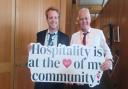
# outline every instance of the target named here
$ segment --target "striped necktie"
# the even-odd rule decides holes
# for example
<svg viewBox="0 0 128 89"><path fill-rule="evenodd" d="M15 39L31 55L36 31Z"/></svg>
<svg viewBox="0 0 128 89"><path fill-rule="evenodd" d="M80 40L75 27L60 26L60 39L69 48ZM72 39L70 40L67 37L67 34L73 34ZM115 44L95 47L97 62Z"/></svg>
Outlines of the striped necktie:
<svg viewBox="0 0 128 89"><path fill-rule="evenodd" d="M49 33L50 37L49 35L48 46L53 46L53 36L56 34L54 33Z"/></svg>

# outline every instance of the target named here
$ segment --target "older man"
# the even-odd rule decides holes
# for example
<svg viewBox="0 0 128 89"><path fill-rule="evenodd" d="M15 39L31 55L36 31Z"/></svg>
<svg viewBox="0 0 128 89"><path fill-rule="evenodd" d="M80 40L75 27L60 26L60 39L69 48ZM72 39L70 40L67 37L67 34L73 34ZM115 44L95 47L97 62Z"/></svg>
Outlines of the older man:
<svg viewBox="0 0 128 89"><path fill-rule="evenodd" d="M109 48L107 44L103 33L102 30L93 28L92 29L90 25L91 21L91 18L90 13L88 8L83 8L79 10L78 15L78 21L80 28L80 30L72 35L71 40L71 44L70 42L71 46L73 44L80 44L88 46L100 46L102 49L103 47L103 49L105 53L105 61L102 65L101 63L101 69L104 71L112 68L112 56ZM87 85L86 84L84 85L76 85L78 84L74 85L73 84L72 89L102 89L100 85L99 85L95 87L91 88Z"/></svg>

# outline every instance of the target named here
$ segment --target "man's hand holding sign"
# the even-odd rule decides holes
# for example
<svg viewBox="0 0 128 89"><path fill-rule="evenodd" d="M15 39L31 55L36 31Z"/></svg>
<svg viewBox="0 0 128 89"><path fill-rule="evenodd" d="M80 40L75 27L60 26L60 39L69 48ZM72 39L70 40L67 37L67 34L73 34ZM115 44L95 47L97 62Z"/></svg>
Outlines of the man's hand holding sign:
<svg viewBox="0 0 128 89"><path fill-rule="evenodd" d="M42 46L41 44L37 43L33 43L30 52L29 50L28 65L29 69L30 67L31 74L31 78L33 82L51 82L66 83L70 83L85 84L89 84L90 87L95 87L93 86L99 85L103 72L101 69L101 65L104 61L105 63L104 54L102 48L96 46L92 47L90 47L79 45L74 45L70 46L60 45L58 47L54 46Z"/></svg>

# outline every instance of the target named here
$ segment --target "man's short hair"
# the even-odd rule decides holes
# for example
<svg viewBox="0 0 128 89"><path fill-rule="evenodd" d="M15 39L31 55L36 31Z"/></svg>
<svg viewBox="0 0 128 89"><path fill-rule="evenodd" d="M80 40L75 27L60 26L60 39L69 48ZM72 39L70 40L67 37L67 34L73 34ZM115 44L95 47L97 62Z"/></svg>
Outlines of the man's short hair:
<svg viewBox="0 0 128 89"><path fill-rule="evenodd" d="M79 20L79 14L82 12L86 12L90 17L91 18L90 12L88 8L82 8L78 11L78 15L77 20Z"/></svg>
<svg viewBox="0 0 128 89"><path fill-rule="evenodd" d="M48 18L48 12L51 11L56 11L58 14L59 16L59 10L54 7L49 7L46 11L45 13L46 17L47 20Z"/></svg>

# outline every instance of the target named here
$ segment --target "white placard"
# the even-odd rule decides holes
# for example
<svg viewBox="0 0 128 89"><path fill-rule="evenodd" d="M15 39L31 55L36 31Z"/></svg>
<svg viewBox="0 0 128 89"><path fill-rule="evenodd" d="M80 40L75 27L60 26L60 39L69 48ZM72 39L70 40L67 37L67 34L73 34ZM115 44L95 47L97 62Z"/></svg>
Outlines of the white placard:
<svg viewBox="0 0 128 89"><path fill-rule="evenodd" d="M32 82L49 82L68 83L76 83L89 84L90 87L95 87L93 86L99 85L103 72L100 68L100 66L104 61L104 53L102 49L102 48L96 46L92 47L90 47L79 45L74 45L70 46L60 45L58 47L52 46L42 46L42 45L38 43L34 43L32 44L32 48L29 52L28 63L28 68L30 68Z"/></svg>

